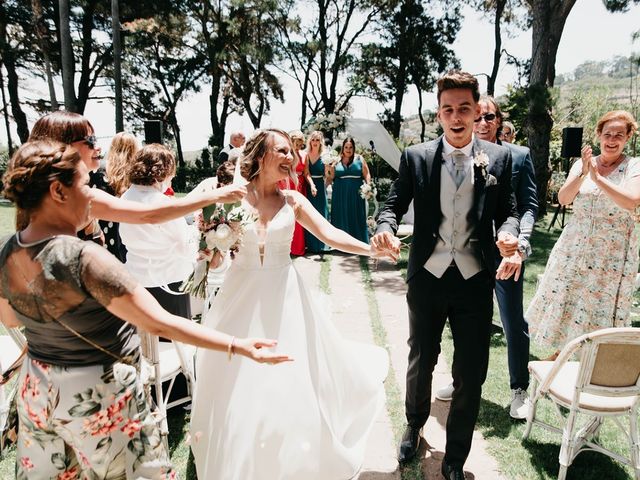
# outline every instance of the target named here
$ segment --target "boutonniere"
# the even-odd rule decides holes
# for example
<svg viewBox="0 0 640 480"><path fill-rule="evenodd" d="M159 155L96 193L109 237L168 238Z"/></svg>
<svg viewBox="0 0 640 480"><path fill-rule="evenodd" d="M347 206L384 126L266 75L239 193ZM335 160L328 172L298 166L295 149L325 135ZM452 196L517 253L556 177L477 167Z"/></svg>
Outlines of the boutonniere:
<svg viewBox="0 0 640 480"><path fill-rule="evenodd" d="M481 150L480 152L473 157L474 166L480 168L484 179L487 180L487 168L489 164L489 157L485 152Z"/></svg>

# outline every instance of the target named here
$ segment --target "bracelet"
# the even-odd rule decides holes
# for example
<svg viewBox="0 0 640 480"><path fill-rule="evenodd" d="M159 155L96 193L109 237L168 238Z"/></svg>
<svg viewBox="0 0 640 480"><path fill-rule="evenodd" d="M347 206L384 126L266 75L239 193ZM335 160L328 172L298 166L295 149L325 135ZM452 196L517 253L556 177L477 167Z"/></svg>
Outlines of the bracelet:
<svg viewBox="0 0 640 480"><path fill-rule="evenodd" d="M232 355L236 354L235 353L235 341L236 337L234 336L233 336L227 348L227 353L228 361L231 361Z"/></svg>

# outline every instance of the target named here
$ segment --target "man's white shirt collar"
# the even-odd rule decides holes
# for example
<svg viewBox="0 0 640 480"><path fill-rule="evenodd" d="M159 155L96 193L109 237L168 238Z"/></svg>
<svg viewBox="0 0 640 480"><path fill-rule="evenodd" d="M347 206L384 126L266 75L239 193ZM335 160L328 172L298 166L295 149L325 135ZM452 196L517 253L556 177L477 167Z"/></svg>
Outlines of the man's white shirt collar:
<svg viewBox="0 0 640 480"><path fill-rule="evenodd" d="M443 135L443 155L450 157L453 151L458 150L462 151L469 159L472 155L474 138L476 138L472 135L471 141L463 147L459 148L452 146Z"/></svg>

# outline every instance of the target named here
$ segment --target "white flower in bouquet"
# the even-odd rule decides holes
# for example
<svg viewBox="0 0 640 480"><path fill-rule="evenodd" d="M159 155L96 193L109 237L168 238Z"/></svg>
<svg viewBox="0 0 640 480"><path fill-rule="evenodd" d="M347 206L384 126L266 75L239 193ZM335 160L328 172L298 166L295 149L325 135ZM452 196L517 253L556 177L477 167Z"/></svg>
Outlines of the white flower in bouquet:
<svg viewBox="0 0 640 480"><path fill-rule="evenodd" d="M205 236L205 240L207 244L207 248L211 250L217 249L221 252L226 252L237 242L237 236L229 225L224 223L218 225L215 229L208 232Z"/></svg>

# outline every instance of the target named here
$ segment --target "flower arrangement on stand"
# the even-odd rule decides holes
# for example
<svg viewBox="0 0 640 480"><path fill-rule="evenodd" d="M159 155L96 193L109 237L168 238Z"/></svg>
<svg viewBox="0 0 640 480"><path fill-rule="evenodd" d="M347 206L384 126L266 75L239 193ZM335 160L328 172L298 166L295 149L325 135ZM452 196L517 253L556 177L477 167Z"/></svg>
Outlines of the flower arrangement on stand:
<svg viewBox="0 0 640 480"><path fill-rule="evenodd" d="M373 214L367 217L367 226L370 234L372 235L375 233L376 225L376 217L378 212L379 206L377 199L377 188L374 182L372 181L369 183L363 183L359 189L360 197L365 200L366 210L368 214L369 208L369 201L373 201L374 207Z"/></svg>
<svg viewBox="0 0 640 480"><path fill-rule="evenodd" d="M219 252L223 255L230 254L232 258L240 249L244 232L248 224L255 221L254 216L250 214L238 202L233 204L216 204L203 208L202 213L198 214L196 218L198 229L200 233L198 258L194 270L182 286L181 290L199 298L206 298L207 292L207 274L214 255Z"/></svg>

